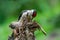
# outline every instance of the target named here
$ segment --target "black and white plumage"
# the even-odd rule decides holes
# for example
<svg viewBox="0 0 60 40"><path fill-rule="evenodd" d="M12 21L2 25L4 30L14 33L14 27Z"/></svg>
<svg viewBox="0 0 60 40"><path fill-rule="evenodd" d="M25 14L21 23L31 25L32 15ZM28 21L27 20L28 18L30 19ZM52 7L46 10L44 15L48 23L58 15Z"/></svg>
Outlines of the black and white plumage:
<svg viewBox="0 0 60 40"><path fill-rule="evenodd" d="M28 16L35 17L36 15L36 10L23 10L20 14L18 20L20 20L22 16L23 17L24 15L24 17L28 15Z"/></svg>
<svg viewBox="0 0 60 40"><path fill-rule="evenodd" d="M22 12L21 13L18 19L18 22L13 22L10 24L10 28L14 29L13 30L13 35L12 40L14 36L14 40L35 40L34 32L36 29L36 28L40 29L39 28L43 31L42 32L46 34L44 30L42 30L40 26L35 22L32 21L32 20L36 15L36 11L34 10L25 10ZM37 26L36 27L36 25L37 25ZM10 38L11 38L11 37L10 36Z"/></svg>

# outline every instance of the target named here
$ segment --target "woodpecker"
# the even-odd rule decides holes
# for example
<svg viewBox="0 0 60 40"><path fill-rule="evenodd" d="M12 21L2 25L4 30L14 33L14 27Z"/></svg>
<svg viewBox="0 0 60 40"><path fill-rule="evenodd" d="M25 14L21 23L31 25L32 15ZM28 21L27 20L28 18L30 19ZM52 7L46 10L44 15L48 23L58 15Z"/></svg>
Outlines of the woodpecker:
<svg viewBox="0 0 60 40"><path fill-rule="evenodd" d="M37 15L36 12L37 14L36 10L23 10L20 14L20 15L18 19L19 21L22 17L26 18L24 17L30 16L31 20L33 18Z"/></svg>
<svg viewBox="0 0 60 40"><path fill-rule="evenodd" d="M37 12L36 12L37 11L32 9L32 10L25 10L20 13L19 17L17 22L13 22L9 25L10 28L13 29L13 33L12 33L12 40L14 39L15 40L17 37L19 37L19 40L30 40L31 39L31 40L36 40L34 39L34 31L35 31L35 29L37 29L37 28L42 31L46 35L46 32L43 30L43 28L40 26L35 21L32 21L34 17L36 17L37 14ZM11 37L9 38L10 39ZM22 35L20 36L20 35ZM40 28L40 29L39 28ZM31 35L31 36L30 35Z"/></svg>

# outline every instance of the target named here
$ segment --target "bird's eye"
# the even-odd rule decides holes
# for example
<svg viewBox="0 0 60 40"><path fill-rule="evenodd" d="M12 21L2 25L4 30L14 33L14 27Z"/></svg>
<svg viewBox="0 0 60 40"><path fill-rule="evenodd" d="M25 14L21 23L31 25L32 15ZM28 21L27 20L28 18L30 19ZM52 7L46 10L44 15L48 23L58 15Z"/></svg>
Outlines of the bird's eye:
<svg viewBox="0 0 60 40"><path fill-rule="evenodd" d="M35 10L32 15L34 18L36 16L37 12Z"/></svg>

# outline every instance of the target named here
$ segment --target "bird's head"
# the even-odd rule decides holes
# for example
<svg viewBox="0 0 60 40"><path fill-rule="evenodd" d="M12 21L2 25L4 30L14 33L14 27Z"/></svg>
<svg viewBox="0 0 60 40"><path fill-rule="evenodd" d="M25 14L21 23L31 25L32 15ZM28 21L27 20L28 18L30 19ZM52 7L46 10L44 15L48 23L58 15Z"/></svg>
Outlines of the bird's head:
<svg viewBox="0 0 60 40"><path fill-rule="evenodd" d="M26 10L22 11L22 13L20 15L18 20L20 20L21 17L32 19L35 17L36 17L37 13L36 10Z"/></svg>

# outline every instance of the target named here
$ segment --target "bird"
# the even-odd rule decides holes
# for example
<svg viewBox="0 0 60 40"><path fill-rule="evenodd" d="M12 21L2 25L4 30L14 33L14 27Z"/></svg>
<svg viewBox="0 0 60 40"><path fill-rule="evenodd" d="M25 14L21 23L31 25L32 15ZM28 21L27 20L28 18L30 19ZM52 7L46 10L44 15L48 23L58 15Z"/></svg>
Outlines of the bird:
<svg viewBox="0 0 60 40"><path fill-rule="evenodd" d="M11 37L9 37L9 40L12 40L10 39L15 40L35 40L34 31L37 29L41 30L46 36L46 33L40 25L37 25L39 24L34 21L32 21L34 17L35 18L37 14L36 10L32 9L30 10L23 10L20 14L18 18L18 21L16 22L12 22L9 26L12 30L13 28L13 32Z"/></svg>

